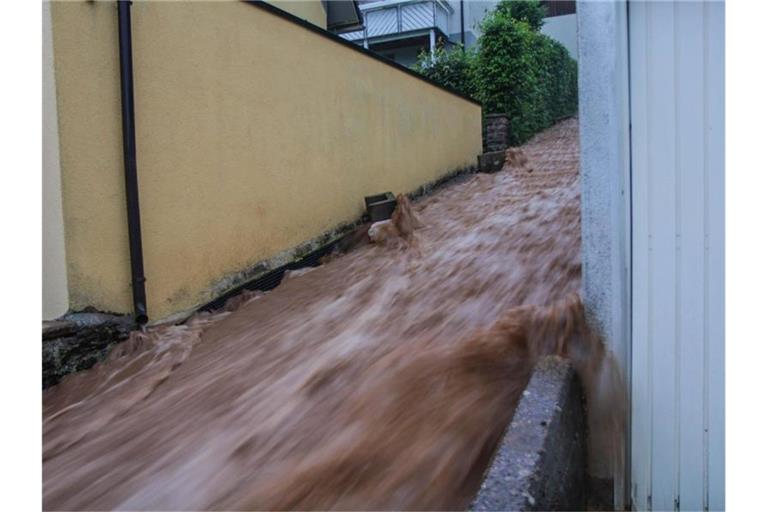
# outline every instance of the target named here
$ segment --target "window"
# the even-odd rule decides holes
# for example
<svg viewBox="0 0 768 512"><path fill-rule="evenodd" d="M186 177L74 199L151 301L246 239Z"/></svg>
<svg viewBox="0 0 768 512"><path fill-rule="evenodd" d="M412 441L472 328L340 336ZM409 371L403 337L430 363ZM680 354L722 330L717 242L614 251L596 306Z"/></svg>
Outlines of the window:
<svg viewBox="0 0 768 512"><path fill-rule="evenodd" d="M576 14L576 1L558 0L542 0L541 3L547 10L545 17L552 17L572 14Z"/></svg>

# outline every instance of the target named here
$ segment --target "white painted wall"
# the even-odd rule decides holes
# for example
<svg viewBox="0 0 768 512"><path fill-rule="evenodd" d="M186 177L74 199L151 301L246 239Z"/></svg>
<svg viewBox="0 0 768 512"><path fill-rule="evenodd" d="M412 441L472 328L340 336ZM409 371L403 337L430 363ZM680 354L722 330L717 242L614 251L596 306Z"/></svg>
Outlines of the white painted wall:
<svg viewBox="0 0 768 512"><path fill-rule="evenodd" d="M464 0L464 25L466 32L466 41L467 47L471 47L481 35L479 28L479 24L488 12L492 11L496 6L499 0ZM448 0L446 3L452 7L454 12L448 18L448 30L449 34L456 42L460 42L461 22L461 15L460 17L461 4L460 0Z"/></svg>
<svg viewBox="0 0 768 512"><path fill-rule="evenodd" d="M724 6L720 2L630 2L629 18L631 103L632 193L632 495L635 508L659 510L720 510L724 508Z"/></svg>
<svg viewBox="0 0 768 512"><path fill-rule="evenodd" d="M475 38L480 38L481 32L479 29L479 25L482 21L488 12L492 11L496 6L499 0L465 0L465 27L474 33Z"/></svg>
<svg viewBox="0 0 768 512"><path fill-rule="evenodd" d="M43 315L44 320L52 319L60 316L66 312L69 307L66 268L59 154L58 124L55 80L54 73L50 2L43 2L43 138L42 142L43 158L42 180L43 186L42 196L43 218L43 235L42 239L43 261L42 273Z"/></svg>
<svg viewBox="0 0 768 512"><path fill-rule="evenodd" d="M582 237L582 296L591 326L598 331L616 357L624 375L628 377L631 364L630 334L629 183L629 98L626 2L582 2L578 6L579 61L579 98ZM595 443L590 442L590 476L614 479L614 493L617 510L622 509L627 500L624 483L628 478L621 460L612 460L609 455L595 450ZM627 460L629 454L627 445L622 459Z"/></svg>
<svg viewBox="0 0 768 512"><path fill-rule="evenodd" d="M551 37L565 46L573 58L578 59L577 19L577 14L565 15L545 18L541 31L542 33Z"/></svg>

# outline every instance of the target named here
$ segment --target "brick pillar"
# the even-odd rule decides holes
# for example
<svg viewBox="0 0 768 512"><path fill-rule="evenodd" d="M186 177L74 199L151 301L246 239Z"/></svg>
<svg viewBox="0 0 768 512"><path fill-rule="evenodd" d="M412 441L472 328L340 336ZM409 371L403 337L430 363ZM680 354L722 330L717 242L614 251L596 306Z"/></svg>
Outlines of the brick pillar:
<svg viewBox="0 0 768 512"><path fill-rule="evenodd" d="M509 134L509 119L506 114L487 114L484 118L484 128L483 132L484 152L504 151L508 146Z"/></svg>

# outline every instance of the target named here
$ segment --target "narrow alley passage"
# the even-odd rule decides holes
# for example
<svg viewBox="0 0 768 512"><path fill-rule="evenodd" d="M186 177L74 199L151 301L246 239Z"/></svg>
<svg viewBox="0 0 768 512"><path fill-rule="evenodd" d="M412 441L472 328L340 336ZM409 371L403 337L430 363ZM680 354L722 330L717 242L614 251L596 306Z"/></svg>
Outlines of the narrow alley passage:
<svg viewBox="0 0 768 512"><path fill-rule="evenodd" d="M195 316L184 325L151 329L118 346L106 363L70 377L44 393L44 509L320 509L462 509L478 487L483 470L527 380L531 355L497 335L511 308L522 305L547 306L579 293L580 279L578 122L570 118L543 132L523 147L533 171L508 167L495 174L475 174L457 180L413 203L422 226L405 250L370 244L318 267L291 274L271 293L249 295L230 311Z"/></svg>

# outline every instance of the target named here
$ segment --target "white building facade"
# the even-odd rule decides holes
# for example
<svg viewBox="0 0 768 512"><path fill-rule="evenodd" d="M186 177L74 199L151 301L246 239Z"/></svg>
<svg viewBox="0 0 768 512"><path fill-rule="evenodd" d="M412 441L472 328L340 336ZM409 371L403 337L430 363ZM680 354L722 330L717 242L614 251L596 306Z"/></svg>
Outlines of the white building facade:
<svg viewBox="0 0 768 512"><path fill-rule="evenodd" d="M580 2L578 8L578 46L580 57L580 101L584 299L591 319L601 331L623 365L631 408L626 447L626 465L614 471L615 505L640 510L723 510L725 505L724 330L724 3L713 1L671 2Z"/></svg>
<svg viewBox="0 0 768 512"><path fill-rule="evenodd" d="M377 52L405 66L413 65L421 52L433 51L437 46L449 47L460 44L467 48L472 47L481 35L479 26L486 14L495 8L498 0L363 0L358 3L364 27L359 30L343 31L340 36ZM541 32L565 45L572 57L577 58L576 17L576 1L571 1L541 2L547 13Z"/></svg>
<svg viewBox="0 0 768 512"><path fill-rule="evenodd" d="M433 50L437 46L449 46L460 44L470 47L475 43L480 34L478 26L487 12L494 8L498 0L378 0L358 2L363 19L364 29L339 34L340 36L377 52L405 66L409 66L416 62L420 52Z"/></svg>

